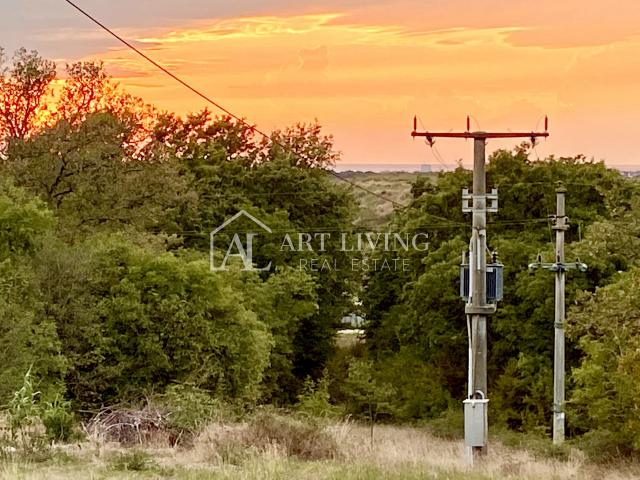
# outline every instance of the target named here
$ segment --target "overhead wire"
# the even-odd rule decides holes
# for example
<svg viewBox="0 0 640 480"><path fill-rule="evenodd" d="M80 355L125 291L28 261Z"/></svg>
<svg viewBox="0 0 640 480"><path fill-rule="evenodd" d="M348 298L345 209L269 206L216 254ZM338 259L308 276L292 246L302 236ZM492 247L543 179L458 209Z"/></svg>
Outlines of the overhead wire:
<svg viewBox="0 0 640 480"><path fill-rule="evenodd" d="M106 32L158 69L189 90L193 93L234 119L254 132L262 136L270 142L297 156L299 156L290 146L278 141L268 134L225 107L166 68L121 36L71 0L63 0L68 4ZM393 205L400 208L408 208L408 206L345 178L338 173L330 169L324 169L327 173L352 186Z"/></svg>
<svg viewBox="0 0 640 480"><path fill-rule="evenodd" d="M88 19L135 53L168 76L204 100L273 144L278 146L294 155L299 156L291 147L275 139L270 135L247 121L187 82L166 68L93 16L71 0L63 0ZM340 180L383 201L390 203L399 208L408 208L409 206L398 201L387 197L362 185L350 180L330 169L323 170ZM451 227L467 226L467 224L426 212L423 213L435 219L445 222ZM437 147L432 149L435 158L444 168L449 169ZM299 192L273 192L264 196L278 194L285 195L299 195ZM528 220L513 223L531 223ZM479 122L472 116L478 127ZM247 195L262 195L257 193Z"/></svg>
<svg viewBox="0 0 640 480"><path fill-rule="evenodd" d="M437 162L443 167L444 171L450 170L446 164L442 156L437 148L434 143L430 143L426 138L424 142L430 149L432 155ZM423 129L426 130L426 129L420 117L416 116L417 119Z"/></svg>

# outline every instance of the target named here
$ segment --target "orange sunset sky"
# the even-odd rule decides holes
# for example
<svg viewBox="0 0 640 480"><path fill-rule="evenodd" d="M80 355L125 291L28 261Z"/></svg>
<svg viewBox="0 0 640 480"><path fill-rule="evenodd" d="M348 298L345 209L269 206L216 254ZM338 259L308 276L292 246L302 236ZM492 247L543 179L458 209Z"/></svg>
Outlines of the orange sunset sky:
<svg viewBox="0 0 640 480"><path fill-rule="evenodd" d="M473 115L472 128L526 130L542 127L541 116L549 115L551 137L538 146L537 155L571 155L582 153L613 165L640 165L636 144L640 131L640 2L610 0L606 2L589 0L489 1L370 0L358 1L276 1L158 0L123 1L78 0L76 2L180 76L238 114L267 130L317 118L328 133L332 133L345 163L438 164L426 146L410 138L413 114L418 114L425 126L433 130L465 129L465 115ZM131 92L160 107L182 113L205 107L201 100L105 35L61 0L0 0L0 45L10 52L20 46L36 49L58 62L61 71L65 61L103 58L110 72ZM459 140L441 140L436 144L446 163L470 159L472 144ZM493 141L488 148L509 147L515 144Z"/></svg>

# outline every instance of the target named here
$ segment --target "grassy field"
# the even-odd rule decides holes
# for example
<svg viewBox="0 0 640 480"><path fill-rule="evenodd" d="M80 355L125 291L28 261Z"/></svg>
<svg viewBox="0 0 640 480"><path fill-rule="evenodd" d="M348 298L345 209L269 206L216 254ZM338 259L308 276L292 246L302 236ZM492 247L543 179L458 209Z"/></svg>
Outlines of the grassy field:
<svg viewBox="0 0 640 480"><path fill-rule="evenodd" d="M236 428L232 425L211 425L187 448L138 447L125 449L114 443L85 442L79 445L60 447L40 457L36 456L28 460L13 458L5 452L0 469L0 479L54 480L109 479L179 479L184 480L225 479L359 479L408 479L441 480L528 479L624 480L640 478L640 468L636 465L616 466L598 466L587 463L579 452L572 452L563 460L545 457L520 449L508 448L494 441L486 458L472 470L465 464L462 442L435 438L425 429L407 427L377 426L373 446L370 441L368 427L348 422L330 424L325 430L338 447L330 459L318 460L303 460L287 453L288 446L277 442L258 448L247 448L240 451L229 450L229 434Z"/></svg>
<svg viewBox="0 0 640 480"><path fill-rule="evenodd" d="M374 192L401 204L407 204L411 197L411 185L418 176L428 176L435 179L437 174L427 173L387 172L378 173L372 172L346 172L341 174L353 182ZM363 190L353 188L353 194L360 204L361 210L355 224L364 228L377 228L388 221L395 207L392 203L370 194Z"/></svg>

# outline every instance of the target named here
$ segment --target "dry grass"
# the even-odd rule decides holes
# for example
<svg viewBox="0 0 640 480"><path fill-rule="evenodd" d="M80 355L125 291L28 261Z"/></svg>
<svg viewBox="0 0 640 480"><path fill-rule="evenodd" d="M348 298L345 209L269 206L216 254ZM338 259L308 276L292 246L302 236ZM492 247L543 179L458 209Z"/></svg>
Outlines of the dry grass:
<svg viewBox="0 0 640 480"><path fill-rule="evenodd" d="M291 416L280 415L267 412L258 415L249 422L232 425L211 425L205 429L195 443L194 450L199 454L200 458L220 464L229 463L238 464L255 454L277 454L281 456L313 461L318 460L332 460L340 457L340 448L333 435L327 429Z"/></svg>
<svg viewBox="0 0 640 480"><path fill-rule="evenodd" d="M530 452L508 448L496 443L492 444L486 457L474 467L468 467L462 441L445 440L433 437L423 430L396 426L380 426L376 428L374 446L363 440L367 435L367 427L354 425L347 428L340 426L333 427L336 436L340 438L347 458L358 458L371 465L376 465L386 470L410 467L423 471L448 472L474 472L488 478L511 479L532 479L627 480L640 478L640 470L631 467L615 469L598 467L588 463L578 451L572 452L568 461L538 458Z"/></svg>
<svg viewBox="0 0 640 480"><path fill-rule="evenodd" d="M376 426L374 445L370 444L368 427L350 422L335 423L318 430L295 426L279 416L269 419L266 426L258 423L220 424L210 425L194 442L191 448L146 448L142 451L127 449L115 444L105 444L97 448L87 445L53 455L44 463L9 461L0 466L0 479L51 480L166 478L201 480L206 479L372 479L483 480L487 479L524 480L574 479L579 480L628 480L640 478L640 467L631 465L599 467L587 463L578 452L573 452L568 461L540 458L527 451L512 449L493 442L486 458L472 469L466 465L462 442L435 438L423 429L393 426ZM314 457L314 448L323 453Z"/></svg>

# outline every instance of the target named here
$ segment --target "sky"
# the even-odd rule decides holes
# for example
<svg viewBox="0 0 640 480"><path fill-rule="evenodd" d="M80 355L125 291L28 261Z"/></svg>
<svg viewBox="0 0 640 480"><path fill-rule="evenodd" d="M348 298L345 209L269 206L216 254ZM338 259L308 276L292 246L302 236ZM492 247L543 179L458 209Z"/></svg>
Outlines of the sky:
<svg viewBox="0 0 640 480"><path fill-rule="evenodd" d="M195 0L77 0L78 4L168 68L240 116L266 130L317 120L333 136L345 164L412 164L469 163L472 153L471 141L444 139L436 141L437 153L410 136L414 114L425 128L434 131L465 130L467 114L471 116L472 130L530 130L543 128L542 118L548 114L550 137L538 145L533 156L584 154L613 166L640 165L636 142L640 137L640 1L546 0L535 1L459 0L325 0L321 1ZM103 59L109 71L127 90L164 109L183 114L206 107L203 101L118 44L61 0L0 0L0 45L9 53L22 45L57 61L61 72L66 62L84 59ZM514 147L514 141L490 141L488 150Z"/></svg>

